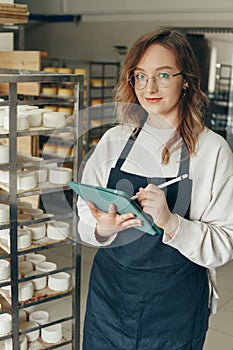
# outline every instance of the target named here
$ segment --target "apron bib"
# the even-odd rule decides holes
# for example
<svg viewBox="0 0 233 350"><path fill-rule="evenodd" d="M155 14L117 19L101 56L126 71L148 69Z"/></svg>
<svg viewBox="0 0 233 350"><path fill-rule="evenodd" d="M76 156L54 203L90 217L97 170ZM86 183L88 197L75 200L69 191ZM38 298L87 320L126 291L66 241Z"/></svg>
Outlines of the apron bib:
<svg viewBox="0 0 233 350"><path fill-rule="evenodd" d="M131 229L121 232L110 246L99 249L94 259L90 280L84 331L83 350L202 350L208 325L209 312L208 305L209 293L207 272L205 268L193 263L173 248L162 243L162 235L151 236L136 229ZM111 169L107 187L123 190L130 196L137 192L139 187L144 187L151 183L158 185L172 178L149 178L128 173L121 170L123 164L139 132L129 138L114 168ZM192 187L192 182L189 178L164 188L170 210L188 219ZM177 177L189 171L189 158L184 142L182 147L180 167Z"/></svg>

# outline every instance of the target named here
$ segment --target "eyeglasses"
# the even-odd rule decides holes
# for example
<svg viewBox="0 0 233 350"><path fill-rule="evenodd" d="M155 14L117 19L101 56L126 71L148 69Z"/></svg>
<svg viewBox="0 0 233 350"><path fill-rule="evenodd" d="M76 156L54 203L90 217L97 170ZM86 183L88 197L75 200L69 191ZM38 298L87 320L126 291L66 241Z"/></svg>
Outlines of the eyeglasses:
<svg viewBox="0 0 233 350"><path fill-rule="evenodd" d="M153 79L153 82L159 84L157 85L161 87L165 87L169 86L172 80L172 78L182 74L182 72L180 72L170 75L169 73L163 72L158 72L155 76L151 77L147 77L145 74L141 73L135 73L130 76L129 81L132 87L139 90L145 88L147 84L149 79Z"/></svg>

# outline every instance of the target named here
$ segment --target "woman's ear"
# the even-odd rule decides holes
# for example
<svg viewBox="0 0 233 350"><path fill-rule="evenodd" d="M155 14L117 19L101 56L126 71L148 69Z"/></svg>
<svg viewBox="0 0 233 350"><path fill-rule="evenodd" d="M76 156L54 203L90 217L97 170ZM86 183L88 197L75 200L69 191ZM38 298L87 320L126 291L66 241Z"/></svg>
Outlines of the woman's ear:
<svg viewBox="0 0 233 350"><path fill-rule="evenodd" d="M184 79L183 85L183 89L187 89L189 86L187 81L185 80Z"/></svg>

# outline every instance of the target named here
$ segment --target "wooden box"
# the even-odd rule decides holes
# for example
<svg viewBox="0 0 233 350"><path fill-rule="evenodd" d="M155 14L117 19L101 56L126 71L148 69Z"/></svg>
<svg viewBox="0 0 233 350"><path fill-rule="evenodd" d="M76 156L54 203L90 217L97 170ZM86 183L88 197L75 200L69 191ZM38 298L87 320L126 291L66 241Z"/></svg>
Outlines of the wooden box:
<svg viewBox="0 0 233 350"><path fill-rule="evenodd" d="M40 51L22 51L18 50L16 51L0 51L0 68L9 69L25 70L36 71L40 71L41 65L41 55ZM40 84L35 82L28 83L18 83L17 90L18 94L36 96L40 95ZM8 84L0 83L0 96L8 95Z"/></svg>

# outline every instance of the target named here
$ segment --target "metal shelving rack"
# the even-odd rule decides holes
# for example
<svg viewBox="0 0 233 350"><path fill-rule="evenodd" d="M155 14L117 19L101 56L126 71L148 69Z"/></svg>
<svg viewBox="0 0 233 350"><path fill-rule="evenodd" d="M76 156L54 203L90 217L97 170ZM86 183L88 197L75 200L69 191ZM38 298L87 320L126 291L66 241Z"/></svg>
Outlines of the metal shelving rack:
<svg viewBox="0 0 233 350"><path fill-rule="evenodd" d="M25 25L21 24L0 24L0 32L4 32L11 33L11 31L14 35L14 46L15 50L24 50L25 44Z"/></svg>
<svg viewBox="0 0 233 350"><path fill-rule="evenodd" d="M87 109L85 126L86 134L86 151L88 151L92 148L93 144L93 140L98 140L102 135L114 122L114 107L112 95L112 92L116 84L119 75L120 67L120 62L112 62L108 61L104 62L98 61L89 61L88 64L87 89L87 105L89 108ZM93 104L97 100L97 105ZM95 81L99 82L96 86Z"/></svg>
<svg viewBox="0 0 233 350"><path fill-rule="evenodd" d="M208 113L209 115L209 123L210 123L209 127L216 132L220 134L226 139L226 131L228 120L230 103L231 101L230 97L232 80L232 65L218 64L216 66L215 89L214 93L209 94L210 104Z"/></svg>
<svg viewBox="0 0 233 350"><path fill-rule="evenodd" d="M31 166L36 163L28 161L22 164L17 163L17 138L26 135L34 136L41 134L63 133L69 131L73 131L74 135L74 157L69 159L72 163L73 167L73 179L77 178L78 168L82 158L82 133L83 121L80 119L79 110L83 108L83 77L71 74L50 74L41 72L17 71L15 70L10 72L0 69L0 83L5 83L9 84L9 94L8 99L4 102L0 102L1 106L9 106L9 132L4 133L0 133L0 139L5 138L9 138L9 164L0 165L0 169L9 169L10 176L9 187L9 192L0 192L0 201L8 201L10 205L10 219L9 223L0 226L0 229L10 228L10 251L6 251L0 247L0 259L10 259L11 271L10 281L0 283L0 289L5 286L11 286L11 304L1 296L1 301L3 307L0 313L10 313L12 316L12 332L0 338L0 342L12 337L13 349L19 349L19 335L37 329L41 329L47 325L42 325L26 331L20 331L19 326L19 310L31 306L48 302L52 300L58 300L66 296L72 296L72 315L51 322L46 326L58 323L68 321L72 322L72 338L57 344L52 344L42 349L48 349L63 348L63 346L70 344L72 350L77 350L79 347L80 325L80 270L81 250L75 239L75 235L68 240L54 242L51 244L40 246L40 245L27 249L18 251L17 242L17 237L18 227L27 224L32 224L44 221L48 221L48 217L27 222L18 222L17 211L18 198L28 197L32 195L46 193L54 193L60 190L64 191L68 190L68 186L50 186L44 189L40 188L35 190L19 192L17 189L17 169L21 166ZM22 82L25 83L33 82L44 83L58 83L63 81L75 83L75 96L69 102L74 104L74 121L73 125L57 129L49 129L39 130L17 131L17 105L25 104L30 105L41 105L55 102L59 104L59 99L46 101L46 99L35 100L29 98L20 102L17 93L17 84ZM32 300L27 303L19 304L18 289L19 283L33 279L33 277L19 278L18 271L18 257L23 254L29 253L62 246L67 244L71 245L73 258L72 266L65 266L59 269L49 272L40 274L40 276L45 276L62 271L73 271L73 279L72 288L56 295L46 296L38 300ZM54 219L67 217L71 220L72 232L76 232L76 196L74 193L73 196L70 213L62 214ZM61 162L61 159L48 159L40 163L52 163L56 161Z"/></svg>
<svg viewBox="0 0 233 350"><path fill-rule="evenodd" d="M92 99L99 99L103 103L112 102L112 91L115 86L118 77L120 66L119 62L108 62L89 61L88 64L88 88L89 90L87 94L88 96L88 106L92 106ZM95 87L94 81L97 79L100 83Z"/></svg>

